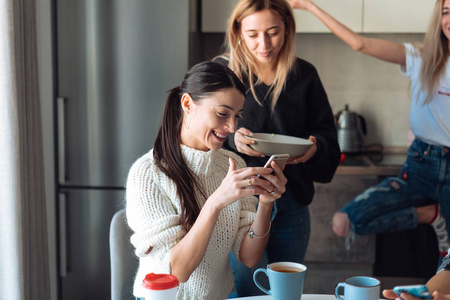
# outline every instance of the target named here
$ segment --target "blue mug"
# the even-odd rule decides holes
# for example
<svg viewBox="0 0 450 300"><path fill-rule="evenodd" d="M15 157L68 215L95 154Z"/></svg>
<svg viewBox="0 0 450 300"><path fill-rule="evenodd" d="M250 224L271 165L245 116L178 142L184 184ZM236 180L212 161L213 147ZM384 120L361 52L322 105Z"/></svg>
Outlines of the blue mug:
<svg viewBox="0 0 450 300"><path fill-rule="evenodd" d="M372 277L364 276L353 276L349 277L342 282L338 284L335 289L335 295L337 299L344 300L361 300L361 299L368 300L379 300L380 292L380 288L381 282L377 279ZM341 298L339 294L339 290L342 286L344 289L344 298Z"/></svg>
<svg viewBox="0 0 450 300"><path fill-rule="evenodd" d="M267 265L267 268L260 268L255 271L253 275L253 279L258 288L267 294L272 296L273 300L300 300L302 295L306 271L307 267L301 264L292 262L278 262ZM270 290L268 290L259 284L256 277L259 272L265 273L269 280Z"/></svg>

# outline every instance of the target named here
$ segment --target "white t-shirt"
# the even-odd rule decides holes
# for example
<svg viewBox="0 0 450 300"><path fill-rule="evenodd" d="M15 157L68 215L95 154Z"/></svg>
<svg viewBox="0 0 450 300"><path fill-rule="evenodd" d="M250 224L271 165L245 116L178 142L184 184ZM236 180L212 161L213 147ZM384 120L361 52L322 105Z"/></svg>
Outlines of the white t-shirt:
<svg viewBox="0 0 450 300"><path fill-rule="evenodd" d="M180 203L175 183L170 179L157 167L151 150L136 161L130 170L127 181L126 194L126 213L129 226L134 232L130 240L136 249L136 253L140 261L134 284L134 296L144 298L142 282L147 273L170 273L170 257L171 249L186 235L186 231L181 227L180 217L181 211ZM203 259L200 264L191 275L188 281L179 285L177 300L185 300L192 299L205 300L226 299L233 289L234 281L230 261L230 254L231 250L238 258L241 243L254 220L258 201L257 197L249 196L241 199L229 205L222 210L219 216ZM182 151L184 159L202 185L207 196L211 195L220 185L228 172L230 156L234 159L238 169L245 167L245 161L234 153L223 149L205 152L182 145ZM198 191L196 195L201 208L206 203ZM154 247L149 254L145 253L150 247Z"/></svg>
<svg viewBox="0 0 450 300"><path fill-rule="evenodd" d="M402 74L409 77L411 81L411 97L410 122L411 128L415 136L420 140L429 144L450 147L450 60L448 61L444 72L441 78L437 89L434 93L432 100L425 104L426 94L421 90L420 71L422 60L419 51L411 44L405 44L406 50L406 66L401 67Z"/></svg>

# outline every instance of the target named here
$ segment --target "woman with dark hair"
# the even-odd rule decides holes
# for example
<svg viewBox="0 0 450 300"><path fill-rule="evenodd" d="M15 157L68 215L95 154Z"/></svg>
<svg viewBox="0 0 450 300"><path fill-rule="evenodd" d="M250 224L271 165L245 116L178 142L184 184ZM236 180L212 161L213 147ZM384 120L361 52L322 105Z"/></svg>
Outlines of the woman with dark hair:
<svg viewBox="0 0 450 300"><path fill-rule="evenodd" d="M269 167L246 168L243 160L235 154L221 148L227 136L236 130L237 120L241 117L244 101L244 86L234 73L225 66L211 62L204 62L196 65L188 71L181 85L171 90L167 99L161 126L153 148L134 163L128 175L126 195L126 208L128 224L134 231L131 241L140 260L139 268L135 279L134 292L135 297L142 297L142 281L147 273L163 273L175 275L181 283L178 290L177 299L226 299L233 289L233 278L229 258L231 250L243 264L252 266L257 263L263 252L269 236L271 212L274 200L280 197L285 190L286 178L275 162Z"/></svg>
<svg viewBox="0 0 450 300"><path fill-rule="evenodd" d="M290 261L303 263L310 235L310 218L308 206L314 198L314 182L325 183L331 181L339 162L340 155L334 118L327 96L315 67L308 62L296 56L294 47L295 29L295 21L291 7L286 0L240 0L232 12L228 22L226 41L228 53L215 60L229 66L244 83L247 89L244 110L245 118L240 120L236 134L230 135L224 146L240 154L249 166L262 166L267 159L263 154L251 148L252 140L246 137L258 133L274 133L308 139L314 144L305 154L289 159L283 172L288 180L286 193L276 202L274 212L276 216L273 221L271 235L263 258L257 267L265 266L269 263L279 261ZM236 289L239 296L248 296L263 293L252 282L253 269L233 260L232 264L236 280Z"/></svg>

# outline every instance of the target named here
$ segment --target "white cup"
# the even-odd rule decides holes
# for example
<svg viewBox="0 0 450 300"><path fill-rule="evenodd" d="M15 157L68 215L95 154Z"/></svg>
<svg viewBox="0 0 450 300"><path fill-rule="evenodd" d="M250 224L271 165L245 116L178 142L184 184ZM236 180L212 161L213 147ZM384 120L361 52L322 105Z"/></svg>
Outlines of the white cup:
<svg viewBox="0 0 450 300"><path fill-rule="evenodd" d="M176 277L172 275L168 274L160 274L148 273L144 279L142 284L144 288L145 294L144 296L145 300L172 300L176 299L177 292L179 283Z"/></svg>

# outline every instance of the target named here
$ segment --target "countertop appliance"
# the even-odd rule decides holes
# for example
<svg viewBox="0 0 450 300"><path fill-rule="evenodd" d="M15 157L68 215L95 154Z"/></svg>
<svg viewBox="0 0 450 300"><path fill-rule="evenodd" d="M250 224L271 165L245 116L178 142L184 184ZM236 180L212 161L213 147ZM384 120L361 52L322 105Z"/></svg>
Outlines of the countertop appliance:
<svg viewBox="0 0 450 300"><path fill-rule="evenodd" d="M56 30L57 94L59 98L54 102L57 109L57 143L58 147L57 172L57 200L59 276L58 299L110 299L110 271L109 226L114 213L124 207L124 188L128 171L134 161L153 147L168 90L181 83L189 63L189 27L190 2L175 0L158 1L154 0L55 0Z"/></svg>
<svg viewBox="0 0 450 300"><path fill-rule="evenodd" d="M337 130L338 142L342 153L358 153L362 152L364 144L363 137L367 132L365 119L360 115L353 111L350 111L347 103L344 110L340 111L336 116Z"/></svg>

